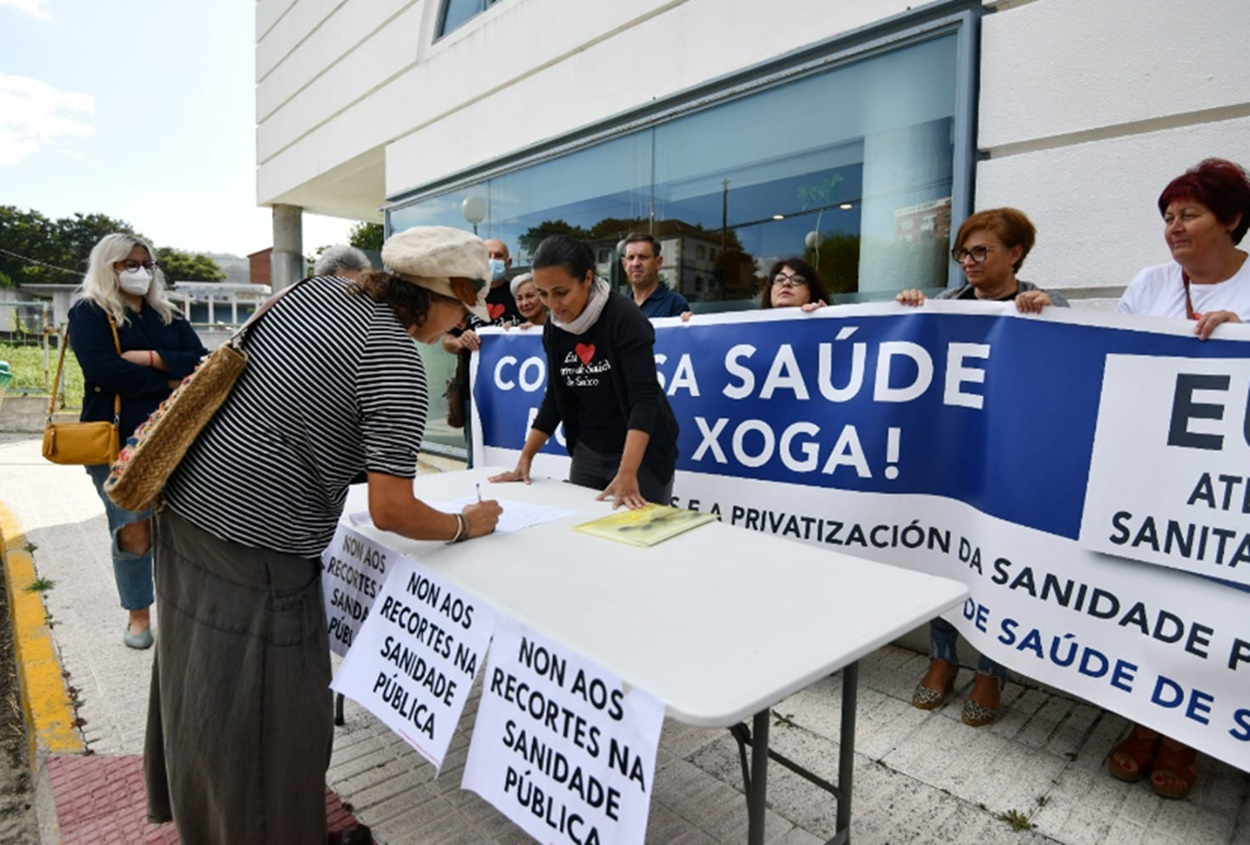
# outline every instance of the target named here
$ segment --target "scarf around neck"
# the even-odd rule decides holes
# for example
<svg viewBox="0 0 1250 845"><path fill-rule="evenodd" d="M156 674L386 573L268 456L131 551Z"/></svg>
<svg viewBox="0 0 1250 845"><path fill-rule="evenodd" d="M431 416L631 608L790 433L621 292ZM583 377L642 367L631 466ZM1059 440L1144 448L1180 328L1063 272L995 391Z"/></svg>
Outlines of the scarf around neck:
<svg viewBox="0 0 1250 845"><path fill-rule="evenodd" d="M551 312L550 317L556 327L572 334L579 335L583 334L591 328L597 321L609 297L610 288L606 280L596 277L592 285L587 304L581 313L571 321L564 323Z"/></svg>

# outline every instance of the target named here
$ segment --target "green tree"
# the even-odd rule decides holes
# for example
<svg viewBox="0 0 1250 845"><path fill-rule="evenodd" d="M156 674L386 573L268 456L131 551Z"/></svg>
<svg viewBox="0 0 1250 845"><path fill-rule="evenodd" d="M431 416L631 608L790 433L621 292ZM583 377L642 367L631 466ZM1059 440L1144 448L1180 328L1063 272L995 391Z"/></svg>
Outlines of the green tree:
<svg viewBox="0 0 1250 845"><path fill-rule="evenodd" d="M91 250L99 239L110 232L125 232L141 238L128 223L100 214L75 214L69 217L53 220L34 210L25 211L13 206L0 206L0 272L9 277L15 285L52 283L77 284L86 268Z"/></svg>
<svg viewBox="0 0 1250 845"><path fill-rule="evenodd" d="M156 250L161 269L168 282L185 281L220 282L226 279L227 275L213 259L206 255L198 253L193 254L167 247L161 247Z"/></svg>
<svg viewBox="0 0 1250 845"><path fill-rule="evenodd" d="M54 228L53 222L37 211L24 211L14 206L0 206L0 270L16 285L39 283L49 281L75 281L73 275L65 272L56 273L54 278L49 279L48 275L53 272L42 264L56 265L63 258L52 236Z"/></svg>
<svg viewBox="0 0 1250 845"><path fill-rule="evenodd" d="M593 235L592 231L571 224L561 219L544 221L528 230L518 238L518 242L523 251L532 254L542 240L551 235L564 234L583 241L591 239Z"/></svg>
<svg viewBox="0 0 1250 845"><path fill-rule="evenodd" d="M349 231L348 242L351 246L364 250L380 251L382 247L384 238L384 229L381 224L365 222L358 222Z"/></svg>
<svg viewBox="0 0 1250 845"><path fill-rule="evenodd" d="M71 217L61 218L55 221L54 237L64 254L64 263L60 265L67 268L81 268L80 272L86 270L92 248L106 235L117 232L131 235L150 244L151 240L138 233L128 222L111 218L104 214L96 213L87 214L75 213Z"/></svg>
<svg viewBox="0 0 1250 845"><path fill-rule="evenodd" d="M804 258L816 267L829 292L833 294L857 292L860 257L860 235L836 231L821 235L818 252L809 248L805 249Z"/></svg>

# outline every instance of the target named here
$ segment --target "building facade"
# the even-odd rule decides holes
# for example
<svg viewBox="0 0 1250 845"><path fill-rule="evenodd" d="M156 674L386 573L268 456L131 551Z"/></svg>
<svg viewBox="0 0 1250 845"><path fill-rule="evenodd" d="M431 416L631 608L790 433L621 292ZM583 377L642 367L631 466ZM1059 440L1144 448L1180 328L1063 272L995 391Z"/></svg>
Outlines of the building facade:
<svg viewBox="0 0 1250 845"><path fill-rule="evenodd" d="M630 230L650 231L665 244L664 278L700 311L744 307L758 296L764 270L777 258L799 255L814 263L838 301L887 298L902 287L940 288L959 279L947 256L950 235L972 210L1001 205L1021 207L1036 222L1040 236L1021 276L1105 304L1142 266L1167 260L1155 199L1167 180L1212 154L1250 164L1250 56L1241 44L1250 28L1250 5L1242 0L984 0L944 0L914 7L901 0L630 0L606 5L564 0L261 0L257 6L258 199L275 207L275 230L291 228L292 209L385 222L391 231L424 224L459 225L508 243L518 273L543 235L565 230L589 241L603 269L620 282L614 244ZM439 375L447 365L431 350L430 367Z"/></svg>

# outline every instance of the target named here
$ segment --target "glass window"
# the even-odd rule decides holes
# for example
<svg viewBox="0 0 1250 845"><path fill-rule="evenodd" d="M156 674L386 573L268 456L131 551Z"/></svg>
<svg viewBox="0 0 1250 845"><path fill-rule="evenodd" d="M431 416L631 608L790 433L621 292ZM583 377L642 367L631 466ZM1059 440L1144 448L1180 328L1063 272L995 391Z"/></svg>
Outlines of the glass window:
<svg viewBox="0 0 1250 845"><path fill-rule="evenodd" d="M436 35L436 39L451 32L473 17L479 14L500 0L443 0L442 9Z"/></svg>
<svg viewBox="0 0 1250 845"><path fill-rule="evenodd" d="M945 287L947 236L937 237L938 227L898 216L900 210L923 203L929 216L938 204L949 206L952 189L956 40L951 34L746 97L656 128L656 177L654 187L657 235L696 245L714 247L719 256L706 268L696 259L676 269L677 286L698 311L700 303L756 298L773 261L800 256L816 267L830 292L838 298L886 298L902 287ZM694 279L709 272L712 278L699 291Z"/></svg>
<svg viewBox="0 0 1250 845"><path fill-rule="evenodd" d="M505 243L513 257L512 274L527 271L533 250L546 235L565 232L586 241L595 256L599 274L626 290L618 243L631 231L647 231L661 242L661 279L688 298L695 312L755 308L771 263L798 255L816 267L835 301L888 298L904 286L940 290L946 286L954 177L958 34L952 31L774 86L547 160L520 167L464 187L398 204L388 210L389 231L434 224L465 227ZM463 433L445 426L441 395L431 397L429 440L462 449ZM493 0L445 0L445 32L489 6ZM432 394L451 375L452 355L425 349Z"/></svg>
<svg viewBox="0 0 1250 845"><path fill-rule="evenodd" d="M416 226L435 225L470 228L477 232L486 215L489 193L487 183L480 183L424 202L393 211L388 216L388 233L402 231ZM436 444L450 450L464 450L464 429L455 429L447 424L446 401L443 395L445 383L454 376L457 356L445 352L440 345L416 344L425 364L429 402L425 437L427 444Z"/></svg>

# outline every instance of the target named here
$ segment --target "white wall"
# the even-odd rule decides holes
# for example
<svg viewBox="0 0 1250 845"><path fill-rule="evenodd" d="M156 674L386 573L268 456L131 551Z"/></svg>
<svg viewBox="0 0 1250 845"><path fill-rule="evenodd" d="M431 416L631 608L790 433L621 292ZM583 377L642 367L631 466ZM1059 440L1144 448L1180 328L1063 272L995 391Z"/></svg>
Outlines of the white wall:
<svg viewBox="0 0 1250 845"><path fill-rule="evenodd" d="M261 204L288 203L324 213L373 219L386 198L646 104L654 99L908 10L908 0L616 0L505 0L438 42L432 42L440 0L261 0L257 5L257 101L258 195ZM1038 244L1021 275L1048 287L1121 287L1142 266L1167 260L1154 200L1167 181L1204 157L1217 154L1250 165L1250 0L985 0L977 139L984 159L977 167L976 208L1015 204L1039 226Z"/></svg>
<svg viewBox="0 0 1250 845"><path fill-rule="evenodd" d="M1169 260L1155 200L1168 182L1204 157L1219 155L1250 166L1250 2L1231 0L1036 0L1010 5L983 20L978 144L986 158L977 168L976 208L1013 205L1027 212L1038 228L1038 241L1020 276L1048 287L1124 286L1140 267Z"/></svg>
<svg viewBox="0 0 1250 845"><path fill-rule="evenodd" d="M288 203L328 213L368 201L365 196L350 196L354 185L379 182L385 152L384 189L372 200L375 207L392 195L591 123L740 68L905 11L908 0L770 0L628 0L594 4L581 0L505 0L433 44L439 0L263 0L257 6L257 95L258 199L261 204Z"/></svg>

